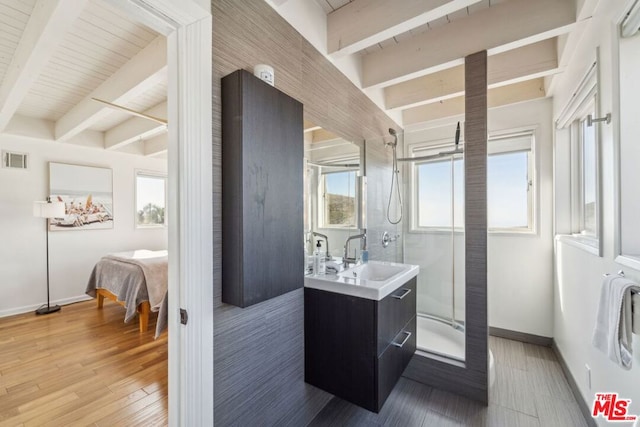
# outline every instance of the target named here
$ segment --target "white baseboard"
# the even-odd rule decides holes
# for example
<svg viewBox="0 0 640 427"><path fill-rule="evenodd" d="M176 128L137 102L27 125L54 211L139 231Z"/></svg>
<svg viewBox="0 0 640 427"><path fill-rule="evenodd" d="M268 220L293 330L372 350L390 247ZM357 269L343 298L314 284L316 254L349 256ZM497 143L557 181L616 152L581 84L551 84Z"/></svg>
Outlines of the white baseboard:
<svg viewBox="0 0 640 427"><path fill-rule="evenodd" d="M32 305L7 309L3 310L0 310L0 318L29 312L34 311L43 305L42 303ZM51 305L66 305L77 302L90 300L93 298L85 294L83 295L67 298L62 299L50 302Z"/></svg>

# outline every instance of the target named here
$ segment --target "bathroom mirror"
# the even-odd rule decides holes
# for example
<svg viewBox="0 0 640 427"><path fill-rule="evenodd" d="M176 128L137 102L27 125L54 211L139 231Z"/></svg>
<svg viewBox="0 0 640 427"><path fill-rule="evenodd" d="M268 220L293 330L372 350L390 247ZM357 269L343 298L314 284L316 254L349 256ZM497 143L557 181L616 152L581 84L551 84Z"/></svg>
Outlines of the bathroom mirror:
<svg viewBox="0 0 640 427"><path fill-rule="evenodd" d="M364 172L361 148L352 142L348 141L325 129L305 121L304 144L304 240L307 254L312 254L316 246L316 242L320 239L323 251L327 251L332 258L342 258L346 241L350 236L360 234L362 229L366 228L366 192L362 192L366 185L366 181L363 176ZM357 257L360 246L355 240L350 246L349 257Z"/></svg>

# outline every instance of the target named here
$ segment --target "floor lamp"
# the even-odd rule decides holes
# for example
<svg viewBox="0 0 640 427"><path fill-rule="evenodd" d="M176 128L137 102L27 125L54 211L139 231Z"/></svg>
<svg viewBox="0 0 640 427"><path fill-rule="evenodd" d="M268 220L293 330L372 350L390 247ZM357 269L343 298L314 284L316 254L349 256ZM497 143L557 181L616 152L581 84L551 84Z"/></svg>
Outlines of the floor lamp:
<svg viewBox="0 0 640 427"><path fill-rule="evenodd" d="M60 218L65 216L65 206L64 202L53 202L49 196L45 202L39 201L34 202L33 207L33 213L34 217L46 218L46 243L47 265L47 303L45 307L44 305L36 310L36 314L40 315L43 314L47 314L59 311L61 308L57 305L50 305L50 296L49 265L49 219L54 218Z"/></svg>

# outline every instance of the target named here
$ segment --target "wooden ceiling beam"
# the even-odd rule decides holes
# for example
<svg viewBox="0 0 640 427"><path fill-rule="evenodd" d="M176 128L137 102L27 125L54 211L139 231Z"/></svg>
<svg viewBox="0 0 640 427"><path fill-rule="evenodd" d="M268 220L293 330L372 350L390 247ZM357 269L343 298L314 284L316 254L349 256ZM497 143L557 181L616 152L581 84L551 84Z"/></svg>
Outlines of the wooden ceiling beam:
<svg viewBox="0 0 640 427"><path fill-rule="evenodd" d="M559 72L556 38L552 38L488 57L488 79L489 89L549 75ZM386 109L405 109L453 98L463 95L464 91L464 64L451 68L384 88L385 100Z"/></svg>
<svg viewBox="0 0 640 427"><path fill-rule="evenodd" d="M3 133L7 135L17 136L45 142L52 142L54 138L55 121L25 116L18 114L14 114L12 118L5 128ZM71 138L67 142L71 144L81 145L85 147L97 148L103 150L104 148L104 136L103 132L87 129Z"/></svg>
<svg viewBox="0 0 640 427"><path fill-rule="evenodd" d="M556 36L570 31L576 24L576 11L575 0L511 0L479 11L469 16L430 30L400 43L363 56L362 60L363 72L363 88L384 87L462 64L465 56L486 49L491 56Z"/></svg>
<svg viewBox="0 0 640 427"><path fill-rule="evenodd" d="M3 131L17 110L34 83L39 76L65 35L85 6L87 0L39 0L36 4L25 28L0 87L0 132Z"/></svg>
<svg viewBox="0 0 640 427"><path fill-rule="evenodd" d="M96 98L116 104L123 104L147 91L154 86L166 79L167 59L167 45L166 40L163 36L159 36L130 60L92 92L56 122L55 134L56 140L64 141L83 130L88 128L101 119L110 114L113 110L101 103L92 100L91 98Z"/></svg>
<svg viewBox="0 0 640 427"><path fill-rule="evenodd" d="M493 108L545 97L546 95L543 77L531 80L517 83L511 85L494 88L488 91L488 107ZM465 110L465 101L463 95L440 102L424 105L408 109L403 111L403 126L407 126L453 116L464 114Z"/></svg>
<svg viewBox="0 0 640 427"><path fill-rule="evenodd" d="M148 140L144 141L144 156L156 156L168 153L168 134L169 133L165 132Z"/></svg>
<svg viewBox="0 0 640 427"><path fill-rule="evenodd" d="M105 132L105 149L115 150L139 140L149 138L159 133L166 131L167 126L150 120L139 117L133 117L110 129ZM143 112L151 116L163 118L167 117L167 104L166 101Z"/></svg>
<svg viewBox="0 0 640 427"><path fill-rule="evenodd" d="M330 13L327 17L327 45L328 53L336 57L352 54L420 26L441 18L479 2L482 0L402 0L401 5L395 0L355 0Z"/></svg>

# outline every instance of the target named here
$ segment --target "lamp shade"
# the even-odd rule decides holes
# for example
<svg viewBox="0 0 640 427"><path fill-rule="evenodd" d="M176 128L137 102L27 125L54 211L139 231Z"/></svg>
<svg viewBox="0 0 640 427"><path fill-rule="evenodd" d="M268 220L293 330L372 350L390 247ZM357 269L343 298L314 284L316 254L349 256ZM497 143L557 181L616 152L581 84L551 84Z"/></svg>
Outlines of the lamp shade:
<svg viewBox="0 0 640 427"><path fill-rule="evenodd" d="M41 201L36 201L33 205L33 214L35 217L48 218L60 218L65 216L65 202Z"/></svg>

